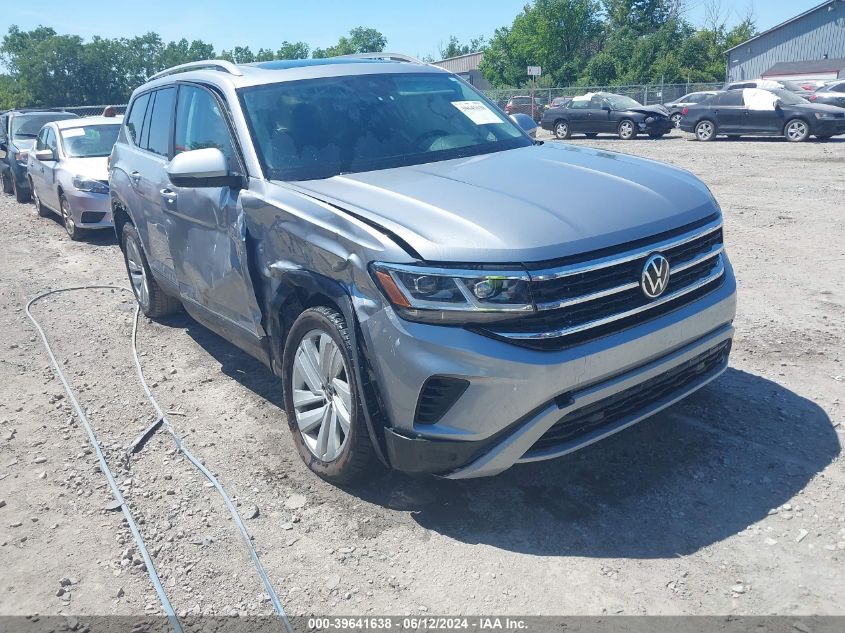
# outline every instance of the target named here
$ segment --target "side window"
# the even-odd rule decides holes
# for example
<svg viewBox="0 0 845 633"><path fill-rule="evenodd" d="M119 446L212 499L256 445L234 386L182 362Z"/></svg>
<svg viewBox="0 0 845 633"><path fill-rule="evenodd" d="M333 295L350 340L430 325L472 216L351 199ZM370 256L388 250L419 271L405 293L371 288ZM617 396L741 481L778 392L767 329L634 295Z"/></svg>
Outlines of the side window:
<svg viewBox="0 0 845 633"><path fill-rule="evenodd" d="M845 93L845 82L844 82L835 86L830 90L834 92Z"/></svg>
<svg viewBox="0 0 845 633"><path fill-rule="evenodd" d="M147 93L137 98L133 104L126 122L126 127L129 138L135 145L139 144L140 133L143 125L144 117L150 97L150 93Z"/></svg>
<svg viewBox="0 0 845 633"><path fill-rule="evenodd" d="M50 128L45 128L40 131L36 140L36 145L35 147L36 151L47 149L46 139L48 130Z"/></svg>
<svg viewBox="0 0 845 633"><path fill-rule="evenodd" d="M52 150L55 154L57 151L57 139L54 130L48 127L45 141L47 149Z"/></svg>
<svg viewBox="0 0 845 633"><path fill-rule="evenodd" d="M719 102L719 105L726 106L740 106L744 105L743 100L743 93L739 89L734 91L730 91L722 95Z"/></svg>
<svg viewBox="0 0 845 633"><path fill-rule="evenodd" d="M165 157L169 156L171 124L176 88L165 88L156 91L149 121L147 139L142 138L142 146L152 152Z"/></svg>
<svg viewBox="0 0 845 633"><path fill-rule="evenodd" d="M235 166L235 154L229 130L216 98L205 89L193 86L182 85L179 89L176 111L174 146L175 153L213 147L221 150L226 158L231 168Z"/></svg>
<svg viewBox="0 0 845 633"><path fill-rule="evenodd" d="M591 103L589 100L577 99L573 99L569 104L570 109L588 109Z"/></svg>
<svg viewBox="0 0 845 633"><path fill-rule="evenodd" d="M604 101L604 99L599 97L593 97L590 102L590 106L588 106L592 109L601 109Z"/></svg>

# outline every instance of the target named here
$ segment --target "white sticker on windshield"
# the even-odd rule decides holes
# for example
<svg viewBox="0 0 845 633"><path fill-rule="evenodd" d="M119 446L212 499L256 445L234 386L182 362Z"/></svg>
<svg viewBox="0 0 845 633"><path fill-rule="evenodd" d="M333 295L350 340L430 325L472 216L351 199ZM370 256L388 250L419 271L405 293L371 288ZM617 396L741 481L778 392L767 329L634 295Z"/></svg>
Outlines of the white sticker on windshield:
<svg viewBox="0 0 845 633"><path fill-rule="evenodd" d="M65 138L70 138L80 136L84 136L86 131L82 128L72 128L70 129L66 129L62 131L62 136Z"/></svg>
<svg viewBox="0 0 845 633"><path fill-rule="evenodd" d="M451 103L455 107L477 125L492 124L502 123L501 117L494 112L485 104L479 101L456 101Z"/></svg>

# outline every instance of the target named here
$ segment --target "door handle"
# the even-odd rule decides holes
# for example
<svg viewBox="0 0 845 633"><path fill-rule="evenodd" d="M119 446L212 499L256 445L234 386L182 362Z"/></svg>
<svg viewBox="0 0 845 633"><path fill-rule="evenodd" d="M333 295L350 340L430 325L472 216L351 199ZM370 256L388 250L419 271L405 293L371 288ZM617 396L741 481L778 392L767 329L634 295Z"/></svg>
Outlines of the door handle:
<svg viewBox="0 0 845 633"><path fill-rule="evenodd" d="M178 197L177 193L172 190L168 188L160 189L160 194L163 199L168 203L175 203Z"/></svg>
<svg viewBox="0 0 845 633"><path fill-rule="evenodd" d="M134 171L129 174L129 176L133 183L137 184L141 179L141 175L139 171Z"/></svg>

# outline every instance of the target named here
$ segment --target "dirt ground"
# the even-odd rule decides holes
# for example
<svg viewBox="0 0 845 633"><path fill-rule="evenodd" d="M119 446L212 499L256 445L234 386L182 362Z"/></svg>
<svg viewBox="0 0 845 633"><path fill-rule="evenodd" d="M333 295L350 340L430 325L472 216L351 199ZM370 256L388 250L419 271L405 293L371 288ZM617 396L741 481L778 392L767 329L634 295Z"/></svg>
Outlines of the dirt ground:
<svg viewBox="0 0 845 633"><path fill-rule="evenodd" d="M154 392L189 448L209 466L238 504L275 589L290 614L844 614L845 600L845 462L842 457L845 415L845 140L795 145L778 140L698 143L677 132L661 141L571 140L670 162L693 171L711 187L724 210L727 246L740 284L737 335L730 370L707 388L658 416L564 459L512 469L493 479L453 482L388 475L356 492L337 489L310 475L296 454L281 409L279 385L261 365L183 315L158 323L142 319L139 335L142 360ZM95 283L127 285L118 247L108 234L72 243L58 223L3 194L0 210L0 614L154 614L161 608L120 513L105 509L112 499L85 435L22 308L29 298L48 289ZM130 294L105 290L50 297L34 308L83 404L133 511L177 613L271 613L271 606L223 502L162 431L127 461L123 450L154 418L131 365L130 338L133 304Z"/></svg>

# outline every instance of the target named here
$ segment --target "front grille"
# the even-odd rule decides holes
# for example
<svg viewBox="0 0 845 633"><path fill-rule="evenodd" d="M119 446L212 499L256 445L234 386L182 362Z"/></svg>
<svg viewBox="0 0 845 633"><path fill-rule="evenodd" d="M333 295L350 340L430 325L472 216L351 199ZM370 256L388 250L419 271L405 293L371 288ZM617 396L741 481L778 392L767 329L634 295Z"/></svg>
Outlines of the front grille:
<svg viewBox="0 0 845 633"><path fill-rule="evenodd" d="M704 224L648 243L639 243L623 252L611 254L600 253L592 259L577 261L551 268L529 269L533 296L537 309L535 313L491 326L485 332L521 345L537 349L560 349L620 330L653 318L687 304L718 287L723 282L724 264L722 257L723 237L721 222L717 219ZM663 294L656 299L648 299L639 285L644 263L652 254L660 252L670 263L669 283Z"/></svg>
<svg viewBox="0 0 845 633"><path fill-rule="evenodd" d="M94 223L98 223L102 221L106 214L105 212L94 212L86 211L81 214L81 223L85 224Z"/></svg>
<svg viewBox="0 0 845 633"><path fill-rule="evenodd" d="M532 447L526 455L555 448L584 436L603 427L610 427L627 418L633 418L657 404L682 392L724 364L727 360L732 341L723 342L704 353L651 379L601 400L569 413L547 431Z"/></svg>

